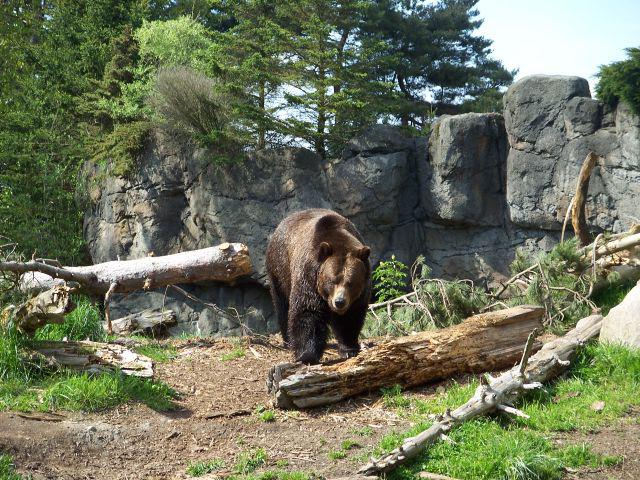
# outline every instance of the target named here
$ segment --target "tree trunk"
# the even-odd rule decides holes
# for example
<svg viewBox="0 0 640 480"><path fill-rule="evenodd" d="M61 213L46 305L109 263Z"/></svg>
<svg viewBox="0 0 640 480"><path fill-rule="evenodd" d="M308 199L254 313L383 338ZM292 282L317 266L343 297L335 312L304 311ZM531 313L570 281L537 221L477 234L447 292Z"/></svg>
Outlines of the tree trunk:
<svg viewBox="0 0 640 480"><path fill-rule="evenodd" d="M266 130L265 125L267 113L265 108L266 102L266 82L262 79L259 84L259 107L262 118L258 126L259 130L258 135L257 149L260 150L266 148Z"/></svg>
<svg viewBox="0 0 640 480"><path fill-rule="evenodd" d="M123 374L149 378L153 376L153 363L151 359L117 344L110 344L86 341L78 342L46 341L39 341L30 346L33 351L45 358L54 365L69 368L77 371L93 373L113 372L118 368Z"/></svg>
<svg viewBox="0 0 640 480"><path fill-rule="evenodd" d="M437 331L425 332L384 342L360 353L357 357L338 363L313 366L301 366L297 364L283 364L274 366L271 370L267 381L269 390L274 396L276 405L281 408L306 408L338 402L346 398L396 384L411 387L463 373L492 371L512 366L519 357L531 331L540 326L545 311L542 307L522 306L504 310L476 315L465 320L462 324Z"/></svg>
<svg viewBox="0 0 640 480"><path fill-rule="evenodd" d="M435 421L432 426L415 436L405 439L400 447L378 459L373 459L357 472L361 475L379 475L388 472L413 459L429 446L439 440L448 438L446 435L452 428L478 416L500 411L520 416L527 416L509 405L529 390L542 387L542 382L548 381L567 369L578 347L599 334L602 324L602 315L593 315L579 321L575 328L562 337L556 339L544 345L536 354L529 358L530 349L525 348L520 364L497 378L486 376L473 397L463 405L452 411L448 411Z"/></svg>
<svg viewBox="0 0 640 480"><path fill-rule="evenodd" d="M22 263L16 262L0 262L0 271L8 271L22 274L20 281L20 288L25 291L36 291L49 289L66 281L79 282L79 290L86 293L104 295L108 292L113 293L128 293L142 289L147 290L174 284L180 284L204 281L215 281L232 283L240 277L251 274L252 266L247 247L239 243L225 243L215 247L178 253L171 255L123 261L113 261L90 266L61 268L34 261Z"/></svg>

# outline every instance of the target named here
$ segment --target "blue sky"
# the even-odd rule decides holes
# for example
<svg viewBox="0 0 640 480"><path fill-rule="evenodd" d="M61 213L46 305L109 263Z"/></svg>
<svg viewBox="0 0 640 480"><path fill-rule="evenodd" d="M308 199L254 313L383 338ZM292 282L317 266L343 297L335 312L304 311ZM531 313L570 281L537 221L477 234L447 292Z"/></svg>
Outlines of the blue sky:
<svg viewBox="0 0 640 480"><path fill-rule="evenodd" d="M577 75L588 79L592 89L598 80L594 77L599 65L606 64L625 58L624 48L635 46L640 47L640 0L480 0L476 6L485 22L479 30L480 34L494 41L493 46L494 58L501 59L508 69L519 68L518 78L533 74L550 74Z"/></svg>

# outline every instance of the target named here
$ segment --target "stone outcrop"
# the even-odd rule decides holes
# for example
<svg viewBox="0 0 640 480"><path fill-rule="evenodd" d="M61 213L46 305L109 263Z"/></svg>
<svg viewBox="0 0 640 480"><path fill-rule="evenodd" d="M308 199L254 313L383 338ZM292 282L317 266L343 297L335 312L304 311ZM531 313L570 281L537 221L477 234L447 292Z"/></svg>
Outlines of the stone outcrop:
<svg viewBox="0 0 640 480"><path fill-rule="evenodd" d="M276 331L276 327L266 286L263 257L269 236L281 219L293 211L316 206L333 209L353 220L372 249L374 263L393 254L408 264L422 254L437 276L489 279L505 275L516 248L548 248L555 242L581 163L590 149L605 158L592 177L587 213L591 227L619 231L628 227L640 201L640 120L622 107L613 112L589 97L587 82L576 77L528 77L513 85L505 97L505 116L497 114L470 114L440 117L433 126L430 137L407 138L398 128L376 125L348 143L340 157L326 161L302 147L250 153L242 163L218 164L206 151L175 148L159 131L151 136L135 173L128 178L106 178L91 191L92 206L85 219L85 234L94 263L208 247L226 241L247 243L256 270L253 276L234 286L192 285L183 287L204 302L238 310L243 324L254 331ZM172 333L185 331L219 335L238 333L242 327L234 320L172 289L116 298L111 310L114 318L148 308L169 308L176 313L178 323Z"/></svg>
<svg viewBox="0 0 640 480"><path fill-rule="evenodd" d="M521 80L512 86L505 95L505 123L511 147L507 163L507 199L511 221L517 226L555 230L560 228L568 205L575 191L576 180L583 161L590 150L602 157L591 178L587 203L587 221L594 228L620 232L633 221L638 221L640 198L640 118L631 114L628 108L622 103L615 112L590 97L587 81L579 77L545 76L532 76Z"/></svg>

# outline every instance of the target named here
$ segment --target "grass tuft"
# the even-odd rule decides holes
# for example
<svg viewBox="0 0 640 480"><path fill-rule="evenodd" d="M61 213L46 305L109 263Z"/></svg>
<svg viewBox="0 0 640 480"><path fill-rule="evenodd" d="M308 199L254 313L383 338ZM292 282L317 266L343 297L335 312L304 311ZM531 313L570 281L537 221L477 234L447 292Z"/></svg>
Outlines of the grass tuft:
<svg viewBox="0 0 640 480"><path fill-rule="evenodd" d="M186 470L187 474L193 477L199 477L207 474L212 473L221 469L225 467L225 462L220 459L213 459L206 461L201 461L189 464Z"/></svg>
<svg viewBox="0 0 640 480"><path fill-rule="evenodd" d="M266 464L267 458L266 451L262 448L258 448L253 450L242 452L239 456L233 471L234 473L246 475L253 472Z"/></svg>
<svg viewBox="0 0 640 480"><path fill-rule="evenodd" d="M47 340L60 341L65 338L70 341L77 341L88 340L100 342L106 340L106 333L103 327L103 319L102 314L98 306L87 297L83 296L74 296L73 300L77 307L66 316L63 324L48 324L36 331L35 340Z"/></svg>
<svg viewBox="0 0 640 480"><path fill-rule="evenodd" d="M155 362L162 363L168 362L176 358L178 354L177 348L171 344L151 343L139 346L134 348L135 351L140 354L148 357Z"/></svg>
<svg viewBox="0 0 640 480"><path fill-rule="evenodd" d="M4 454L0 454L0 480L26 480L31 478L30 476L26 478L16 473L12 459L10 456Z"/></svg>
<svg viewBox="0 0 640 480"><path fill-rule="evenodd" d="M229 352L221 356L221 361L229 361L244 358L246 354L246 350L244 346L240 343L236 343L233 349Z"/></svg>

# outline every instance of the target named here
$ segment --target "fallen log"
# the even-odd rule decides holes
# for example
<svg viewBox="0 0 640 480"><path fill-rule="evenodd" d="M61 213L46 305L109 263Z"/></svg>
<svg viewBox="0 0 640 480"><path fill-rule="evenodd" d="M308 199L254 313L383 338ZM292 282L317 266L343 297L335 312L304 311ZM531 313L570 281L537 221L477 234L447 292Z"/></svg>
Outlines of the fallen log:
<svg viewBox="0 0 640 480"><path fill-rule="evenodd" d="M35 261L23 262L0 262L0 271L12 272L20 274L20 288L24 291L38 291L47 290L66 281L79 283L79 291L92 294L103 295L109 293L128 293L142 289L147 290L174 284L190 283L204 281L214 281L232 283L240 277L250 274L252 270L248 249L245 245L238 243L224 243L219 246L169 255L122 261L112 261L89 266L73 267L59 267Z"/></svg>
<svg viewBox="0 0 640 480"><path fill-rule="evenodd" d="M349 397L397 384L407 387L415 386L463 373L483 372L497 370L512 366L518 359L530 332L541 325L544 308L531 306L520 306L476 315L455 326L437 331L424 332L387 341L362 352L356 357L338 363L312 366L288 363L272 366L267 382L268 391L274 396L275 404L281 408L308 408L337 402Z"/></svg>
<svg viewBox="0 0 640 480"><path fill-rule="evenodd" d="M52 289L42 292L28 300L14 309L11 315L15 324L19 330L28 335L32 335L39 328L49 323L60 324L64 322L64 317L75 308L75 304L71 301L71 295L73 289L64 285L56 285Z"/></svg>
<svg viewBox="0 0 640 480"><path fill-rule="evenodd" d="M171 310L167 310L161 311L153 309L146 309L139 312L131 314L113 321L112 324L113 333L123 335L140 334L151 335L160 333L167 328L176 324L177 320L176 314Z"/></svg>
<svg viewBox="0 0 640 480"><path fill-rule="evenodd" d="M30 345L31 350L51 364L57 367L63 367L82 372L93 373L113 372L118 368L123 374L148 378L153 377L153 363L151 359L117 344L93 342L89 341L74 342L52 341L38 341Z"/></svg>
<svg viewBox="0 0 640 480"><path fill-rule="evenodd" d="M602 323L602 315L593 315L579 321L575 328L564 336L547 343L534 355L529 358L531 350L526 347L520 364L495 379L487 376L469 401L452 412L448 410L442 415L426 430L416 436L405 439L402 445L388 454L378 459L373 459L357 471L361 475L381 475L413 459L429 446L439 440L449 438L445 435L453 428L472 418L498 411L526 417L525 414L510 405L526 391L541 387L543 382L548 381L567 369L578 347L599 334ZM533 340L534 334L529 339ZM527 345L532 345L528 340Z"/></svg>

